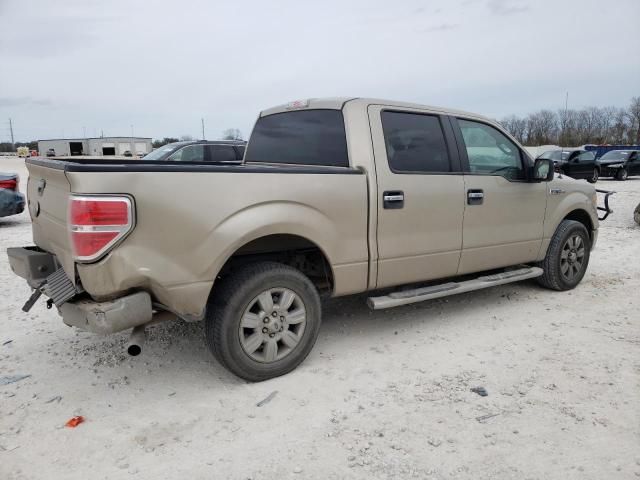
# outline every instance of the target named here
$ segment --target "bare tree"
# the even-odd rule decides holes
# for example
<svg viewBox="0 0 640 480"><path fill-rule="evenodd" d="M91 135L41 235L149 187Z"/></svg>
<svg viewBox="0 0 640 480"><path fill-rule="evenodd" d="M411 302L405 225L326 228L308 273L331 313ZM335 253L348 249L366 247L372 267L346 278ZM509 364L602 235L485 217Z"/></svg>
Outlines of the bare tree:
<svg viewBox="0 0 640 480"><path fill-rule="evenodd" d="M526 139L527 123L525 119L513 115L503 118L499 123L521 143L525 143Z"/></svg>
<svg viewBox="0 0 640 480"><path fill-rule="evenodd" d="M231 128L224 130L222 133L222 139L227 140L243 140L242 132L239 129L235 128Z"/></svg>
<svg viewBox="0 0 640 480"><path fill-rule="evenodd" d="M640 97L633 97L630 105L628 110L628 114L630 118L631 122L629 129L629 141L640 145Z"/></svg>

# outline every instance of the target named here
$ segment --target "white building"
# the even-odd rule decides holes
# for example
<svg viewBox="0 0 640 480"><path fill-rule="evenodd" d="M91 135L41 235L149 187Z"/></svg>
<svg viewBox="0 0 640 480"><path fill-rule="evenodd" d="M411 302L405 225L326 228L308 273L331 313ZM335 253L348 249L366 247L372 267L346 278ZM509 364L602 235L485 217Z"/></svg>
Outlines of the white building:
<svg viewBox="0 0 640 480"><path fill-rule="evenodd" d="M72 139L60 139L38 140L38 146L39 154L44 156L52 148L56 156L75 156L79 155L96 156L102 156L123 155L127 152L131 152L132 155L139 155L148 153L152 151L152 139L144 137L100 137L96 138Z"/></svg>

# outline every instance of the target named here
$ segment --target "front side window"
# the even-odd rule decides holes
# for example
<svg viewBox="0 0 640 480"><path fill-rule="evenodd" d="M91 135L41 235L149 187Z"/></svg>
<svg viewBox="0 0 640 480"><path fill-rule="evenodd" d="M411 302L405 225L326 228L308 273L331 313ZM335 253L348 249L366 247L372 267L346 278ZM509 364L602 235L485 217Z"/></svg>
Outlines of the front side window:
<svg viewBox="0 0 640 480"><path fill-rule="evenodd" d="M169 161L192 162L201 162L205 161L204 150L204 146L200 144L194 145L189 145L182 148L177 151L168 158Z"/></svg>
<svg viewBox="0 0 640 480"><path fill-rule="evenodd" d="M458 119L458 123L461 129L469 161L469 171L474 174L495 175L503 176L508 179L525 179L525 173L519 148L507 137L494 127L478 122Z"/></svg>
<svg viewBox="0 0 640 480"><path fill-rule="evenodd" d="M252 133L245 156L245 162L280 163L302 165L331 166L349 167L344 120L341 110L317 110L288 111L259 118Z"/></svg>
<svg viewBox="0 0 640 480"><path fill-rule="evenodd" d="M402 112L384 111L381 115L388 161L391 171L398 173L422 172L427 173L439 173L451 171L447 147L440 121L437 116Z"/></svg>

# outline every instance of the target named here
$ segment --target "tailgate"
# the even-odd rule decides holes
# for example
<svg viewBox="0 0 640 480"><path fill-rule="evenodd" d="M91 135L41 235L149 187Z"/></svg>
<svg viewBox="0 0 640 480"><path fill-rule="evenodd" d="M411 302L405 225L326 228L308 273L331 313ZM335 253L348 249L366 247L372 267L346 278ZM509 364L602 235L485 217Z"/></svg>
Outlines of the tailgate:
<svg viewBox="0 0 640 480"><path fill-rule="evenodd" d="M46 251L55 254L70 279L75 282L74 261L72 256L70 236L67 227L67 209L70 190L70 185L64 170L55 168L53 161L51 167L26 161L29 174L27 192L29 203L29 209L32 220L33 239L36 245Z"/></svg>

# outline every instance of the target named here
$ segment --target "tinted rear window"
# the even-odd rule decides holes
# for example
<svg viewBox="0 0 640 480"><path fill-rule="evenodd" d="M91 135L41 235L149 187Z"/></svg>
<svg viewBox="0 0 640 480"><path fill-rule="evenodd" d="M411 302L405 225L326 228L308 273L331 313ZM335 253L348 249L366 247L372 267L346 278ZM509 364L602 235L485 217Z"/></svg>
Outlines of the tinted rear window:
<svg viewBox="0 0 640 480"><path fill-rule="evenodd" d="M309 165L336 166L346 167L349 165L343 116L340 110L305 110L271 115L258 119L247 148L245 162L279 163Z"/></svg>
<svg viewBox="0 0 640 480"><path fill-rule="evenodd" d="M438 116L386 111L381 113L388 160L391 170L395 172L450 172L450 167L448 153L443 131Z"/></svg>

